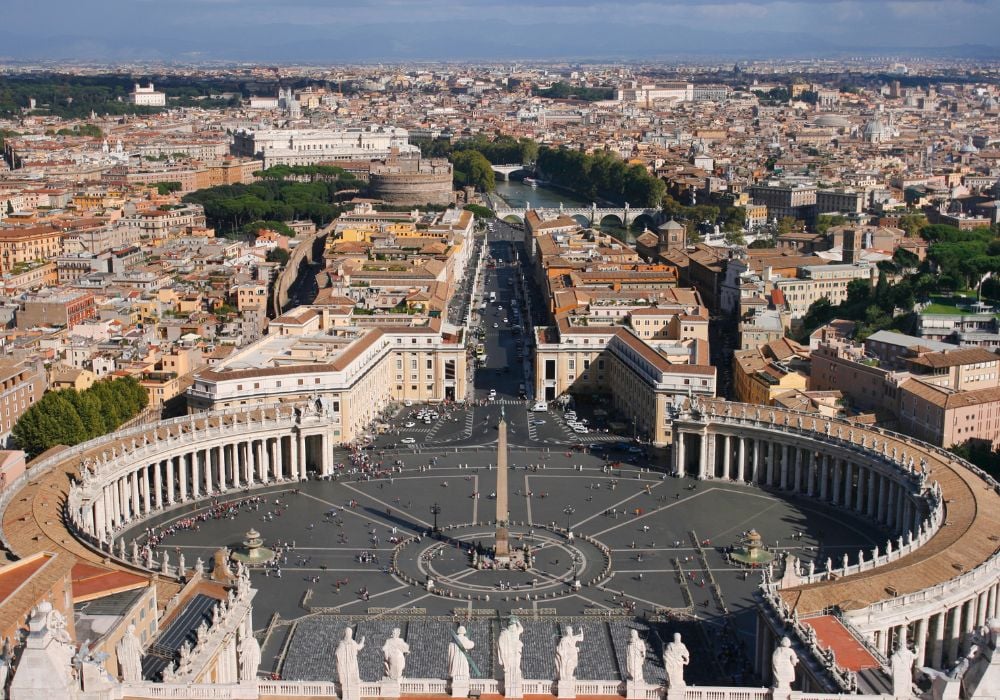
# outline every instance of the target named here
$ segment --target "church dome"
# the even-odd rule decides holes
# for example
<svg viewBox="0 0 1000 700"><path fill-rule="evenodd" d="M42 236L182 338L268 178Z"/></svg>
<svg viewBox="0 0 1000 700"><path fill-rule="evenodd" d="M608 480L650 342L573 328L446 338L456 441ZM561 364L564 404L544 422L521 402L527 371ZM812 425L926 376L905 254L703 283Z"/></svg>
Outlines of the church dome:
<svg viewBox="0 0 1000 700"><path fill-rule="evenodd" d="M849 122L847 118L842 115L830 113L825 113L816 117L813 124L818 127L831 128L845 128L849 126Z"/></svg>

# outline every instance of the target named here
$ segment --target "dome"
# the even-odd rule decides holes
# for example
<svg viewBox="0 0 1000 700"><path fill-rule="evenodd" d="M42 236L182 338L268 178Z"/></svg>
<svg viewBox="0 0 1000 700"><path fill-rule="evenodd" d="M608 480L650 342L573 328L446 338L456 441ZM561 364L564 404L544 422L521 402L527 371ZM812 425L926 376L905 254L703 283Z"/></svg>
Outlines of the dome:
<svg viewBox="0 0 1000 700"><path fill-rule="evenodd" d="M873 142L879 142L888 140L892 137L893 131L891 127L879 118L875 118L866 123L863 132L863 136L866 141Z"/></svg>
<svg viewBox="0 0 1000 700"><path fill-rule="evenodd" d="M814 125L819 127L836 128L845 128L849 126L849 122L847 118L842 115L830 113L825 113L816 117L814 121Z"/></svg>
<svg viewBox="0 0 1000 700"><path fill-rule="evenodd" d="M979 152L979 148L975 147L970 138L960 149L960 153L971 154Z"/></svg>

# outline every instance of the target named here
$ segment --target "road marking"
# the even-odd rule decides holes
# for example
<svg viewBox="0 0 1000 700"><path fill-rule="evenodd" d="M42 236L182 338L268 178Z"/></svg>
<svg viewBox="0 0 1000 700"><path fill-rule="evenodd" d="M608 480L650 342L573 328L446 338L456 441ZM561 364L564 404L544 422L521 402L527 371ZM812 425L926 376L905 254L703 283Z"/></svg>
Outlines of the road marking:
<svg viewBox="0 0 1000 700"><path fill-rule="evenodd" d="M616 503L611 504L606 510L618 507L639 496L645 495L649 495L645 487L638 492ZM575 524L574 527L578 528L584 524L595 518L602 516L604 512L598 512L585 519ZM656 482L647 482L650 486L649 492L665 483L661 481ZM652 513L657 511L648 511ZM645 517L646 513L641 517ZM658 510L664 510L662 508Z"/></svg>
<svg viewBox="0 0 1000 700"><path fill-rule="evenodd" d="M624 522L601 531L592 534L591 537L597 537L624 526L638 522L653 514L667 510L675 506L683 504L706 493L713 491L715 489L708 489L699 492L689 497L671 503L658 509L650 510L637 517L630 517L626 516L627 520ZM599 516L595 515L588 519L588 520ZM646 493L644 490L639 493Z"/></svg>

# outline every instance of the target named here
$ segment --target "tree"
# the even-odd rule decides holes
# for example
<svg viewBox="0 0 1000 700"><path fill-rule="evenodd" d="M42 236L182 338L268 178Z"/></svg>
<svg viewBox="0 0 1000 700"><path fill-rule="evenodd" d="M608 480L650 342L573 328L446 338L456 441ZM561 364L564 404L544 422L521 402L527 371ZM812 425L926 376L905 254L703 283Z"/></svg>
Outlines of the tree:
<svg viewBox="0 0 1000 700"><path fill-rule="evenodd" d="M914 212L902 215L899 220L899 228L903 229L908 237L914 237L919 236L924 227L928 226L928 221L925 215L921 213Z"/></svg>
<svg viewBox="0 0 1000 700"><path fill-rule="evenodd" d="M285 249L276 247L269 250L266 255L267 262L275 262L286 265L290 257L290 253Z"/></svg>
<svg viewBox="0 0 1000 700"><path fill-rule="evenodd" d="M794 217L786 216L778 220L777 229L778 235L786 234L791 232L797 230L799 223Z"/></svg>
<svg viewBox="0 0 1000 700"><path fill-rule="evenodd" d="M177 181L165 181L154 183L152 186L156 188L159 195L163 196L175 192L182 190L182 183Z"/></svg>
<svg viewBox="0 0 1000 700"><path fill-rule="evenodd" d="M745 237L740 229L733 231L727 231L724 236L725 242L730 245L737 245L741 246L746 244Z"/></svg>
<svg viewBox="0 0 1000 700"><path fill-rule="evenodd" d="M477 219L488 219L493 218L494 214L493 210L481 205L473 204L468 204L464 206L464 210L472 212Z"/></svg>
<svg viewBox="0 0 1000 700"><path fill-rule="evenodd" d="M13 205L11 200L7 200L6 205L6 214L9 215L13 214L14 210Z"/></svg>
<svg viewBox="0 0 1000 700"><path fill-rule="evenodd" d="M484 192L489 192L495 189L495 175L490 162L481 152L473 150L465 150L452 153L451 158L454 168L454 182L460 186L472 186Z"/></svg>
<svg viewBox="0 0 1000 700"><path fill-rule="evenodd" d="M816 231L821 234L825 234L829 228L847 223L846 217L839 215L835 215L823 214L818 217L815 227Z"/></svg>

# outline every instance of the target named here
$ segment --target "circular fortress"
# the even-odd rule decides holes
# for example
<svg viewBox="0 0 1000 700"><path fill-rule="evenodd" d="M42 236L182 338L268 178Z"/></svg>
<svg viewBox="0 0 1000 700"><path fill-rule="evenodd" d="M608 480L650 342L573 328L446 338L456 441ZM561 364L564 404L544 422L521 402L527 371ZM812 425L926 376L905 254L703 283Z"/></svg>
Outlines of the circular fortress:
<svg viewBox="0 0 1000 700"><path fill-rule="evenodd" d="M372 163L369 176L369 186L374 196L390 204L407 205L421 205L428 204L447 205L453 202L452 189L453 173L451 164L445 159L399 158Z"/></svg>

